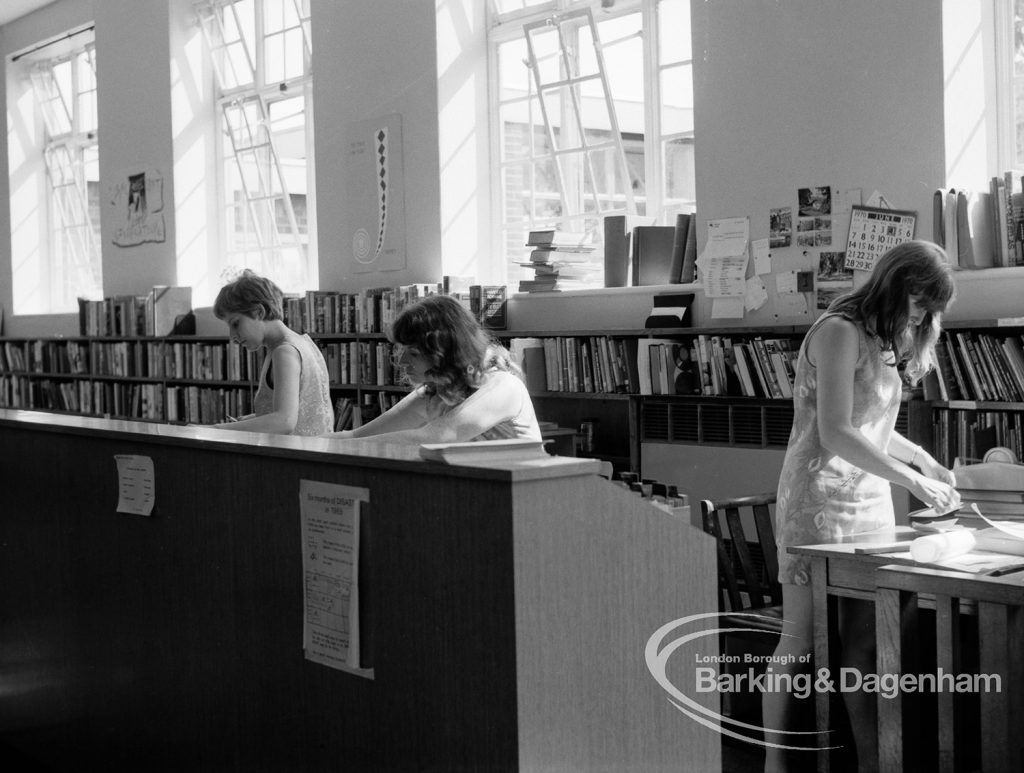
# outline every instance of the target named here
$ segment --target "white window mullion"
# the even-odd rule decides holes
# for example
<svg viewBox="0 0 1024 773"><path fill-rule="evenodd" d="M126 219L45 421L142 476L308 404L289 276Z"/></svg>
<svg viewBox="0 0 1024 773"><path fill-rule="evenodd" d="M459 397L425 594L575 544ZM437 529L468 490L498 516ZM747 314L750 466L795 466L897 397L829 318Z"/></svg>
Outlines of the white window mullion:
<svg viewBox="0 0 1024 773"><path fill-rule="evenodd" d="M299 228L288 177L277 146L279 128L273 123L284 115L284 131L300 133L305 145L304 180L312 178L312 118L309 112L311 50L308 27L310 22L307 0L238 0L206 4L198 10L204 33L213 60L248 67L250 76L241 81L227 73L220 74L220 116L224 138L220 148L225 225L223 229L225 268L239 268L241 263L273 276L286 291L305 289L316 273L310 261L310 249ZM315 209L311 184L305 183L307 211ZM304 178L296 178L301 190ZM306 234L311 222L307 213ZM235 56L226 50L235 47Z"/></svg>

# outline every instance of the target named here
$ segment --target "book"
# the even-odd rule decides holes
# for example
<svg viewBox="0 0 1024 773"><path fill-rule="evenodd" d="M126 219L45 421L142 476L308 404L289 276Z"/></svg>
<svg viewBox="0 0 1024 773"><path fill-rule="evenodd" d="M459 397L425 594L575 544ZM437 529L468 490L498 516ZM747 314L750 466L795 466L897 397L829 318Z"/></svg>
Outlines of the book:
<svg viewBox="0 0 1024 773"><path fill-rule="evenodd" d="M982 502L1024 503L1024 491L967 488L963 487L958 487L957 489L963 500L970 502L978 502L980 507Z"/></svg>
<svg viewBox="0 0 1024 773"><path fill-rule="evenodd" d="M159 337L172 335L195 334L195 318L192 311L192 287L178 286L155 285L146 298L146 335Z"/></svg>
<svg viewBox="0 0 1024 773"><path fill-rule="evenodd" d="M958 263L963 268L982 268L994 266L991 238L992 229L988 221L991 216L990 194L960 189L957 192L956 228Z"/></svg>
<svg viewBox="0 0 1024 773"><path fill-rule="evenodd" d="M668 279L672 284L681 282L684 258L690 223L691 215L687 213L680 213L676 217L672 250L672 261Z"/></svg>
<svg viewBox="0 0 1024 773"><path fill-rule="evenodd" d="M638 226L633 229L632 274L632 286L639 286L667 284L672 283L673 251L676 230L675 226Z"/></svg>
<svg viewBox="0 0 1024 773"><path fill-rule="evenodd" d="M591 247L586 233L566 231L555 229L540 229L528 231L527 246L550 247Z"/></svg>
<svg viewBox="0 0 1024 773"><path fill-rule="evenodd" d="M687 233L687 240L684 247L683 262L681 273L679 281L682 283L692 283L695 279L695 274L696 270L695 263L697 254L696 227L697 222L696 217L696 213L692 213Z"/></svg>
<svg viewBox="0 0 1024 773"><path fill-rule="evenodd" d="M470 290L470 311L486 329L505 329L507 322L506 302L507 296L507 289L505 285L471 285Z"/></svg>
<svg viewBox="0 0 1024 773"><path fill-rule="evenodd" d="M485 464L492 463L501 464L515 461L546 459L551 457L545 449L543 440L517 439L519 438L448 443L424 444L420 445L420 455L422 459L453 464Z"/></svg>

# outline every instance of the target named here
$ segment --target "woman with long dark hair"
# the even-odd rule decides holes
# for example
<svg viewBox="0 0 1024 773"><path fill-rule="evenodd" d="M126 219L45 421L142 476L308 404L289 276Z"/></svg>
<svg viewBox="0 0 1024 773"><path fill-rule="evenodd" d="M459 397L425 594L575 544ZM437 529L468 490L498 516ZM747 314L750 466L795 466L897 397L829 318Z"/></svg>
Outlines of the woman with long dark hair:
<svg viewBox="0 0 1024 773"><path fill-rule="evenodd" d="M809 330L800 349L794 384L794 421L779 483L776 507L779 579L782 584L784 628L772 664L776 673L806 671L812 646L812 599L808 557L787 552L789 546L840 542L853 535L892 528L895 524L890 484L899 485L941 513L960 505L953 474L920 447L894 430L904 380L915 385L932 366L942 315L954 297L954 280L943 249L927 241L911 241L894 247L879 260L867 281L852 293L837 298ZM843 666L874 674L873 604L842 598L839 609ZM766 770L786 770L786 746L795 745L785 731L793 730L793 699L788 693L767 691L763 697L763 723L766 728ZM876 695L858 691L844 693L857 747L860 771L877 767Z"/></svg>
<svg viewBox="0 0 1024 773"><path fill-rule="evenodd" d="M430 443L509 438L542 439L530 396L506 350L495 342L463 305L449 295L431 295L405 308L396 317L388 336L395 346L395 360L414 389L392 408L366 424L351 430L329 433L328 437L353 438L372 437L386 442Z"/></svg>

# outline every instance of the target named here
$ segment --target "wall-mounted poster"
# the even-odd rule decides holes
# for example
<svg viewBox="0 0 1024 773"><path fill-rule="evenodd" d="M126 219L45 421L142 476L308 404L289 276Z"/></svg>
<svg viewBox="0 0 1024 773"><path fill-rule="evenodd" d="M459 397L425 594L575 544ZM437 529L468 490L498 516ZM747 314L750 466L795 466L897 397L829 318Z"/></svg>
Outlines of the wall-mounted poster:
<svg viewBox="0 0 1024 773"><path fill-rule="evenodd" d="M346 170L346 205L352 226L350 240L354 272L366 272L404 269L406 265L401 120L396 114L354 123L349 127Z"/></svg>
<svg viewBox="0 0 1024 773"><path fill-rule="evenodd" d="M878 259L890 249L903 242L913 239L914 235L916 216L915 212L889 209L855 206L851 207L851 219L844 266L848 270L859 270L872 271Z"/></svg>
<svg viewBox="0 0 1024 773"><path fill-rule="evenodd" d="M124 247L137 245L146 242L165 242L165 226L163 214L163 175L157 170L140 171L121 175L108 189L111 205L114 211L116 224L112 240L113 244Z"/></svg>

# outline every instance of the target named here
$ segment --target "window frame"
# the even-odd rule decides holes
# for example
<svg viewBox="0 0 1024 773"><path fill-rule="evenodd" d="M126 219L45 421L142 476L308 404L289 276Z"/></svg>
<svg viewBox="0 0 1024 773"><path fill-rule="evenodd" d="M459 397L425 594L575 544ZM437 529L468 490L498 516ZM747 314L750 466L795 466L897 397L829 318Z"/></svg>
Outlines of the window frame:
<svg viewBox="0 0 1024 773"><path fill-rule="evenodd" d="M260 263L257 270L274 278L285 292L299 292L318 285L319 266L317 258L314 127L311 36L311 12L309 0L210 0L198 7L199 19L213 63L214 89L215 157L218 223L216 236L219 260L216 267L224 280L232 270L250 266L249 256L258 254ZM289 189L287 163L282 160L271 131L267 143L269 150L257 161L261 179L270 180L268 196L249 194L245 186L228 191L228 167L234 165L233 175L244 180L242 154L229 151L231 130L226 115L243 101L255 104L260 115L258 122L271 126L274 104L302 98L303 138L305 149L305 218L301 227L293 205L296 194ZM285 72L283 80L269 80L267 42L285 35L288 30L299 31L302 43L302 73L295 75ZM209 17L202 14L236 12L235 5L250 1L253 9L253 38L226 42L208 28ZM268 30L265 23L268 2L290 3L299 23L291 27ZM249 225L251 244L240 246L237 238L240 209L247 210L246 220L260 222L268 243ZM301 275L289 282L286 267L274 267L275 254L298 252L300 268L295 270ZM241 45L251 79L238 78L228 48ZM234 82L230 84L220 65L229 63ZM282 232L278 212L282 210L289 228ZM267 205L257 214L253 202ZM248 266L233 265L237 257ZM242 201L233 194L242 191Z"/></svg>
<svg viewBox="0 0 1024 773"><path fill-rule="evenodd" d="M665 157L668 143L683 137L692 147L695 132L678 132L667 136L662 133L661 75L665 70L682 65L692 66L692 50L688 59L666 59L659 50L661 38L659 31L658 7L661 0L620 0L611 8L600 8L600 17L595 16L595 22L639 13L641 25L643 86L644 154L644 205L648 217L654 216L656 222L674 221L676 212L692 212L697 204L693 199L667 207ZM527 9L519 9L501 14L496 11L497 0L492 0L488 8L487 52L489 100L488 110L490 153L492 248L505 268L505 277L514 277L510 264L520 258L511 252L511 228L504 216L505 198L503 170L524 161L503 160L501 110L506 103L501 100L500 49L502 45L519 40L525 41L524 27L555 14L569 13L586 7L597 8L601 3L585 0L552 0ZM542 222L531 209L523 223L523 232L552 225L548 222ZM546 131L544 123L535 123L536 130ZM531 94L537 88L531 76ZM556 221L571 219L564 213ZM620 135L625 139L627 134L620 125Z"/></svg>
<svg viewBox="0 0 1024 773"><path fill-rule="evenodd" d="M26 268L26 287L22 288L15 269L14 315L77 313L77 298L102 296L102 260L99 225L99 133L97 105L96 45L93 25L76 28L6 58L13 80L8 80L7 109L10 120L25 125L28 140L18 161L7 173L35 181L37 196L18 197L22 206L37 223L31 261L18 249L29 245L12 239L10 259ZM13 163L8 147L8 165Z"/></svg>

